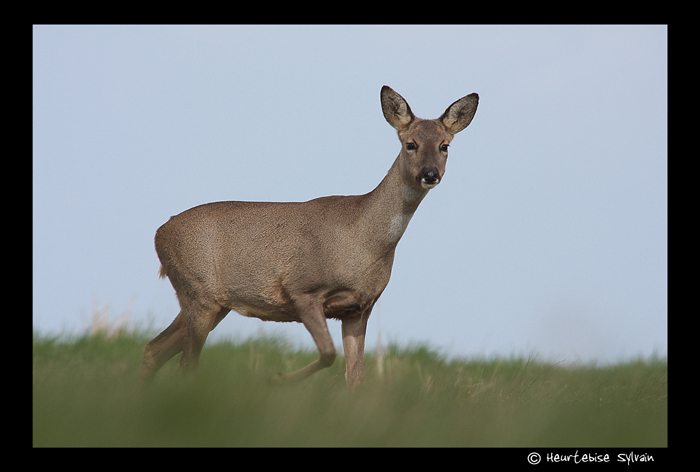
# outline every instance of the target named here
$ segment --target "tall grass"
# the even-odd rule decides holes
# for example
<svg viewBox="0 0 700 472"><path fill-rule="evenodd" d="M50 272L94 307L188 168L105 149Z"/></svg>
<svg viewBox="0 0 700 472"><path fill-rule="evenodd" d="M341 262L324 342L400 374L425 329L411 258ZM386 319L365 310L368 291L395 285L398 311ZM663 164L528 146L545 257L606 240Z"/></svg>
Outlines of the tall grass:
<svg viewBox="0 0 700 472"><path fill-rule="evenodd" d="M342 359L298 385L272 386L267 380L277 372L299 368L317 357L317 353L294 348L281 339L259 338L238 342L220 342L204 348L198 374L193 380L182 379L175 358L162 369L152 386L142 391L134 381L147 337L122 332L119 336L90 335L69 339L33 336L33 442L35 446L444 446L613 447L667 446L667 360L650 358L603 367L557 365L532 359L448 360L426 346L389 346L379 359L368 352L364 387L353 396L346 391Z"/></svg>

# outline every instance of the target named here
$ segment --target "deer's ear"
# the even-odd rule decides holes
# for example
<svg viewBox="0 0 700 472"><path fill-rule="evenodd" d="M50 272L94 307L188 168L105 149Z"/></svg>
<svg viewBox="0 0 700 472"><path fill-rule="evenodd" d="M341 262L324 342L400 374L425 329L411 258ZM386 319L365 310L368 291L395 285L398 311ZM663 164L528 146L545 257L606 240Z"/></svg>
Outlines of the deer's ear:
<svg viewBox="0 0 700 472"><path fill-rule="evenodd" d="M408 104L404 98L386 85L382 87L380 96L383 114L388 123L398 131L406 128L415 118Z"/></svg>
<svg viewBox="0 0 700 472"><path fill-rule="evenodd" d="M463 130L469 125L473 118L477 109L479 98L478 94L473 93L456 101L447 108L440 119L450 133L453 135Z"/></svg>

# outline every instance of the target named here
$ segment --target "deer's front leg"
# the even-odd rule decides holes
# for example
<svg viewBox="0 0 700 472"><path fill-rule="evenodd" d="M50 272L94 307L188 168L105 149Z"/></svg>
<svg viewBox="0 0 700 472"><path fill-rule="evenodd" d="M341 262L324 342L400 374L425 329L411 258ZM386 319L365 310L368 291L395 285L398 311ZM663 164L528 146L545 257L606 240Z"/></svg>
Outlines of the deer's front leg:
<svg viewBox="0 0 700 472"><path fill-rule="evenodd" d="M305 295L294 302L301 321L313 337L320 354L320 358L301 369L295 372L279 374L272 378L273 382L298 381L306 378L319 370L329 367L334 363L336 356L336 351L328 329L322 303L317 300L313 296Z"/></svg>
<svg viewBox="0 0 700 472"><path fill-rule="evenodd" d="M362 313L353 317L342 319L342 329L343 343L346 366L346 378L348 389L352 391L356 389L362 383L364 367L364 349L366 328L368 319L372 309L372 305Z"/></svg>

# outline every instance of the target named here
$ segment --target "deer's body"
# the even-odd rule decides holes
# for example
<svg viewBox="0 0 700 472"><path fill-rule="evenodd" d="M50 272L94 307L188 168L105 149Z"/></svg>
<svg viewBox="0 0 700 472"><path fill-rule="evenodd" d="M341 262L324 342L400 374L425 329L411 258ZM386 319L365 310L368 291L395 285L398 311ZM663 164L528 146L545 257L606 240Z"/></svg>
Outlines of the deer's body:
<svg viewBox="0 0 700 472"><path fill-rule="evenodd" d="M156 250L162 265L161 276L167 275L176 291L182 310L172 324L146 347L141 373L143 380L150 380L165 361L182 350L181 364L184 370L196 367L199 354L208 334L230 310L267 321L294 321L304 323L320 350L320 358L297 372L276 376L279 381L301 379L333 363L337 354L326 325L326 318L341 319L348 386L353 387L362 381L364 338L367 320L374 305L389 281L396 246L420 202L443 176L448 145L455 133L467 126L475 113L478 100L476 93L458 100L437 120L424 120L414 117L405 100L386 86L382 90L382 104L385 117L398 131L403 149L382 182L366 195L325 197L298 203L250 202L222 202L200 205L173 217L157 230L155 240Z"/></svg>
<svg viewBox="0 0 700 472"><path fill-rule="evenodd" d="M174 217L159 229L156 235L156 246L165 274L169 274L178 293L196 293L198 297L206 295L207 300L244 315L272 321L301 321L293 302L293 294L313 294L323 304L326 317L340 319L367 306L377 298L388 282L395 245L388 239L391 223L386 221L384 238L374 238L369 234L357 234L363 217L362 210L372 198L368 195L348 197L326 197L302 203L244 202L220 202L198 206ZM279 221L273 217L280 212L295 212L303 217L293 221ZM207 259L207 264L189 264L188 255L196 251ZM313 223L319 219L334 222L320 229ZM236 234L225 230L232 221L238 222ZM240 239L254 242L254 247L237 244Z"/></svg>

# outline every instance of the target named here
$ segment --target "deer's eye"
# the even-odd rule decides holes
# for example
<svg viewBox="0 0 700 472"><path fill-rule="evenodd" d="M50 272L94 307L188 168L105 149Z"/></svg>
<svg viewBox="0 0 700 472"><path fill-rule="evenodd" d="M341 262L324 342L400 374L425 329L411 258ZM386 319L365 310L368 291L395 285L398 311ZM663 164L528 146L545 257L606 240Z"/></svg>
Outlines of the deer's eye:
<svg viewBox="0 0 700 472"><path fill-rule="evenodd" d="M417 145L413 142L407 142L406 145L406 149L409 150L413 150L417 149Z"/></svg>
<svg viewBox="0 0 700 472"><path fill-rule="evenodd" d="M443 144L440 146L440 150L443 152L447 152L448 150L449 145L447 144Z"/></svg>

